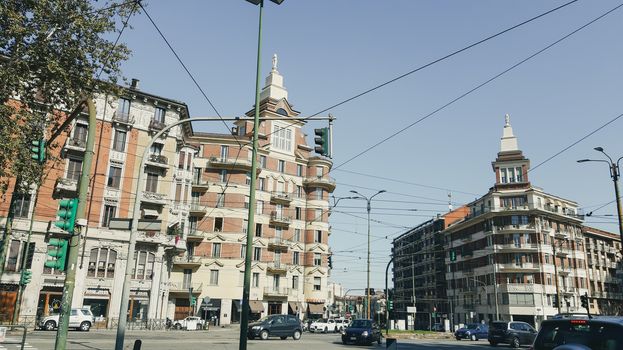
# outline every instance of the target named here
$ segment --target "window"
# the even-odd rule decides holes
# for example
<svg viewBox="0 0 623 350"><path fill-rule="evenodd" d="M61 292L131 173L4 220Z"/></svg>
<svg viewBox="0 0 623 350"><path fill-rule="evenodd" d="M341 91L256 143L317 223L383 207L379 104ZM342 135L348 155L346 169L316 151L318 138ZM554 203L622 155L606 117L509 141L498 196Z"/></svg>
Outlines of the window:
<svg viewBox="0 0 623 350"><path fill-rule="evenodd" d="M314 221L319 220L317 221L322 221L323 219L323 213L322 209L315 209L315 214Z"/></svg>
<svg viewBox="0 0 623 350"><path fill-rule="evenodd" d="M316 188L315 192L316 196L317 201L318 200L322 200L323 198L323 190L320 188Z"/></svg>
<svg viewBox="0 0 623 350"><path fill-rule="evenodd" d="M161 155L163 147L163 145L162 144L154 143L150 148L150 153L154 155Z"/></svg>
<svg viewBox="0 0 623 350"><path fill-rule="evenodd" d="M192 153L188 152L187 155L187 157L186 170L190 170L191 169L192 159Z"/></svg>
<svg viewBox="0 0 623 350"><path fill-rule="evenodd" d="M118 103L117 112L116 110L118 117L119 117L123 120L128 120L131 105L131 101L127 99L123 98L119 98Z"/></svg>
<svg viewBox="0 0 623 350"><path fill-rule="evenodd" d="M134 279L144 280L142 279L151 280L153 277L153 270L155 258L155 254L150 252L142 251L135 251L134 258L135 256L135 267L133 268L132 275Z"/></svg>
<svg viewBox="0 0 623 350"><path fill-rule="evenodd" d="M300 242L301 240L301 229L295 229L294 236L294 241Z"/></svg>
<svg viewBox="0 0 623 350"><path fill-rule="evenodd" d="M314 283L313 287L314 291L321 291L321 277L314 277Z"/></svg>
<svg viewBox="0 0 623 350"><path fill-rule="evenodd" d="M299 288L299 276L292 276L292 289L294 290L298 290Z"/></svg>
<svg viewBox="0 0 623 350"><path fill-rule="evenodd" d="M116 211L116 207L112 205L105 205L104 207L104 211L101 225L103 226L101 227L109 227L111 219L115 217Z"/></svg>
<svg viewBox="0 0 623 350"><path fill-rule="evenodd" d="M194 216L190 216L188 217L189 227L189 234L194 234L197 232L198 222L198 217Z"/></svg>
<svg viewBox="0 0 623 350"><path fill-rule="evenodd" d="M283 160L278 160L278 171L281 173L285 173L285 161Z"/></svg>
<svg viewBox="0 0 623 350"><path fill-rule="evenodd" d="M516 167L515 170L516 174L516 178L517 182L523 182L523 177L522 168L520 167Z"/></svg>
<svg viewBox="0 0 623 350"><path fill-rule="evenodd" d="M300 265L300 252L296 251L294 251L292 261L294 265Z"/></svg>
<svg viewBox="0 0 623 350"><path fill-rule="evenodd" d="M256 204L256 214L261 214L263 213L264 201L260 200L258 200Z"/></svg>
<svg viewBox="0 0 623 350"><path fill-rule="evenodd" d="M245 209L249 209L249 196L245 195L244 202L244 207Z"/></svg>
<svg viewBox="0 0 623 350"><path fill-rule="evenodd" d="M225 199L225 193L218 193L217 195L215 207L220 208L224 207Z"/></svg>
<svg viewBox="0 0 623 350"><path fill-rule="evenodd" d="M263 178L258 178L258 190L265 191L265 179ZM249 175L250 177L250 174Z"/></svg>
<svg viewBox="0 0 623 350"><path fill-rule="evenodd" d="M214 232L222 232L223 230L223 226L224 218L220 217L216 217L215 219L214 217Z"/></svg>
<svg viewBox="0 0 623 350"><path fill-rule="evenodd" d="M255 288L259 287L259 273L254 272L252 275L252 287L256 287Z"/></svg>
<svg viewBox="0 0 623 350"><path fill-rule="evenodd" d="M302 219L302 209L299 207L295 207L295 219L300 220Z"/></svg>
<svg viewBox="0 0 623 350"><path fill-rule="evenodd" d="M246 255L246 244L241 244L240 254L240 258L242 259L245 259Z"/></svg>
<svg viewBox="0 0 623 350"><path fill-rule="evenodd" d="M181 183L177 183L176 185L175 196L175 202L178 203L180 202L182 189L182 185Z"/></svg>
<svg viewBox="0 0 623 350"><path fill-rule="evenodd" d="M29 213L30 206L31 200L31 195L26 193L15 193L14 195L15 197L13 211L13 216L21 218L27 218Z"/></svg>
<svg viewBox="0 0 623 350"><path fill-rule="evenodd" d="M301 164L297 164L297 168L296 173L297 176L302 177L303 175L303 166Z"/></svg>
<svg viewBox="0 0 623 350"><path fill-rule="evenodd" d="M212 246L212 257L217 258L219 258L221 254L221 243L213 243Z"/></svg>
<svg viewBox="0 0 623 350"><path fill-rule="evenodd" d="M158 174L156 173L152 173L148 172L147 175L145 192L157 192L158 182Z"/></svg>
<svg viewBox="0 0 623 350"><path fill-rule="evenodd" d="M246 234L248 229L248 221L247 219L243 219L242 228L242 232Z"/></svg>
<svg viewBox="0 0 623 350"><path fill-rule="evenodd" d="M303 190L302 186L297 185L296 188L296 194L297 198L303 198Z"/></svg>
<svg viewBox="0 0 623 350"><path fill-rule="evenodd" d="M245 175L245 183L246 185L250 185L251 183L251 176L250 172L247 172Z"/></svg>
<svg viewBox="0 0 623 350"><path fill-rule="evenodd" d="M267 157L263 155L260 155L259 159L260 161L260 168L265 169L267 164Z"/></svg>
<svg viewBox="0 0 623 350"><path fill-rule="evenodd" d="M160 107L157 107L156 106L153 120L163 123L165 122L165 117L166 111L165 109Z"/></svg>
<svg viewBox="0 0 623 350"><path fill-rule="evenodd" d="M515 173L514 168L508 168L508 179L510 183L514 183L516 179L515 178Z"/></svg>
<svg viewBox="0 0 623 350"><path fill-rule="evenodd" d="M262 224L260 223L256 223L255 232L255 236L257 237L261 237L262 235Z"/></svg>
<svg viewBox="0 0 623 350"><path fill-rule="evenodd" d="M110 166L107 183L107 186L112 188L119 189L120 185L122 168L115 166Z"/></svg>
<svg viewBox="0 0 623 350"><path fill-rule="evenodd" d="M313 260L314 266L321 266L322 262L321 254L319 253L314 253L314 262Z"/></svg>
<svg viewBox="0 0 623 350"><path fill-rule="evenodd" d="M84 124L78 123L76 123L74 129L73 138L74 140L78 140L84 142L86 142L87 136L88 126Z"/></svg>
<svg viewBox="0 0 623 350"><path fill-rule="evenodd" d="M15 272L19 271L19 267L22 267L18 264L20 253L21 241L17 240L11 240L8 253L8 259L6 267L6 271L10 271Z"/></svg>
<svg viewBox="0 0 623 350"><path fill-rule="evenodd" d="M114 273L117 255L117 251L107 248L95 248L91 250L87 274L89 277L112 278L114 277Z"/></svg>
<svg viewBox="0 0 623 350"><path fill-rule="evenodd" d="M281 239L283 236L283 231L281 227L275 227L275 237L279 239Z"/></svg>
<svg viewBox="0 0 623 350"><path fill-rule="evenodd" d="M507 170L505 168L501 168L503 169L500 169L501 179L501 183L507 183L508 181L507 174Z"/></svg>
<svg viewBox="0 0 623 350"><path fill-rule="evenodd" d="M260 261L261 259L261 248L259 247L254 247L253 256L253 261Z"/></svg>
<svg viewBox="0 0 623 350"><path fill-rule="evenodd" d="M271 143L274 148L278 150L289 152L292 150L292 130L289 128L285 128L281 126L277 125L273 125L272 141Z"/></svg>
<svg viewBox="0 0 623 350"><path fill-rule="evenodd" d="M228 158L228 154L229 146L225 145L221 145L220 148L220 156L222 159L226 159Z"/></svg>
<svg viewBox="0 0 623 350"><path fill-rule="evenodd" d="M218 285L219 274L219 270L210 270L210 285Z"/></svg>
<svg viewBox="0 0 623 350"><path fill-rule="evenodd" d="M322 243L322 231L320 230L316 230L315 235L314 243Z"/></svg>
<svg viewBox="0 0 623 350"><path fill-rule="evenodd" d="M78 181L80 178L82 167L82 160L74 159L69 157L68 161L67 174L67 178L73 180Z"/></svg>
<svg viewBox="0 0 623 350"><path fill-rule="evenodd" d="M219 178L220 182L227 182L227 170L223 169L224 170L221 170Z"/></svg>
<svg viewBox="0 0 623 350"><path fill-rule="evenodd" d="M186 154L186 152L180 152L178 162L178 169L184 169L185 160Z"/></svg>
<svg viewBox="0 0 623 350"><path fill-rule="evenodd" d="M316 169L316 176L318 177L322 177L323 175L323 169L324 171L323 167L319 166L317 166Z"/></svg>
<svg viewBox="0 0 623 350"><path fill-rule="evenodd" d="M120 152L124 152L125 150L125 146L127 134L127 133L128 132L116 129L115 130L113 142L113 150Z"/></svg>

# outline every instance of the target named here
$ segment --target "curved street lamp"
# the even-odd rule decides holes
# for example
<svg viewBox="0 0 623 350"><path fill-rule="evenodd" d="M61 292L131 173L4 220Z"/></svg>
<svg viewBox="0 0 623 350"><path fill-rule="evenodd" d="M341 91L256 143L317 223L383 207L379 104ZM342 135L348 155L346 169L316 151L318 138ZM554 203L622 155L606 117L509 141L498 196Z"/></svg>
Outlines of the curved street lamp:
<svg viewBox="0 0 623 350"><path fill-rule="evenodd" d="M365 196L354 190L349 191L357 195L351 199L364 199L367 203L367 227L368 229L367 240L367 289L366 295L367 305L366 316L369 320L370 316L370 304L371 300L370 291L370 220L371 202L374 197L382 193L386 193L386 190L381 190L376 193L369 198Z"/></svg>

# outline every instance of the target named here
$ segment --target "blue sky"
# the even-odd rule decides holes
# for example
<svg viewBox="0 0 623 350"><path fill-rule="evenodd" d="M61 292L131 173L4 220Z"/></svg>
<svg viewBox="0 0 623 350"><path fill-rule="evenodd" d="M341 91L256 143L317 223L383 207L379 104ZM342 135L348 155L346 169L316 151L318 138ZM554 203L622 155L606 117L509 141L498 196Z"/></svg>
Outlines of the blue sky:
<svg viewBox="0 0 623 350"><path fill-rule="evenodd" d="M381 189L389 191L375 198L372 207L372 229L372 286L382 288L392 237L446 210L449 191L455 206L484 194L494 182L491 164L498 151L505 113L509 113L520 147L535 166L623 113L621 94L623 43L620 39L623 19L621 8L448 107L347 164L341 165L358 153L431 112L618 5L617 1L580 1L330 111L337 119L334 130L334 177L338 184L335 197L349 196L352 188L368 196ZM560 5L567 1L421 1L287 0L279 7L268 1L264 10L262 61L262 80L269 73L272 53L279 55L279 66L291 102L304 116L314 114L336 103L443 56ZM170 41L222 116L240 116L253 107L254 95L258 8L243 0L179 1L147 1L147 10ZM601 145L615 158L623 156L622 117L530 173L532 183L550 193L577 201L587 212L614 200L613 187L606 164L595 163L577 164L576 159L600 157L592 148ZM124 32L122 39L133 51L133 56L123 66L125 77L141 79L141 89L187 102L193 117L216 115L143 14L131 18L133 30ZM364 288L367 222L364 201L342 200L331 217L333 261L332 279L348 288ZM617 233L614 203L598 210L586 223ZM197 131L227 132L221 123L195 125ZM307 131L323 126L323 122L309 122Z"/></svg>

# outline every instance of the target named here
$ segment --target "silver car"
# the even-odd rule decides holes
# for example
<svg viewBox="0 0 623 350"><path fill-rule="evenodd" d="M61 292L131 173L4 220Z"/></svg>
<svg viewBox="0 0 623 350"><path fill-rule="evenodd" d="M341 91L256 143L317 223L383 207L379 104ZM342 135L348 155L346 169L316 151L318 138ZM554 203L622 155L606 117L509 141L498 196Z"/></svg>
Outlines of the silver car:
<svg viewBox="0 0 623 350"><path fill-rule="evenodd" d="M90 309L86 308L72 308L69 319L69 328L74 328L81 331L89 331L94 322L94 317ZM38 328L46 330L51 331L55 330L58 326L59 322L59 314L55 314L41 318L38 323Z"/></svg>

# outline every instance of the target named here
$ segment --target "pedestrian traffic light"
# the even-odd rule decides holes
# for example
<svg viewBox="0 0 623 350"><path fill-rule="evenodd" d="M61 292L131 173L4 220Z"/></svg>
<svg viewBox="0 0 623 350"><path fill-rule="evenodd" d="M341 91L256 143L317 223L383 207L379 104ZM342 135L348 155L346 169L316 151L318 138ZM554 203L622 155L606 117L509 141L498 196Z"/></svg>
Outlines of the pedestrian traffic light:
<svg viewBox="0 0 623 350"><path fill-rule="evenodd" d="M393 302L392 300L388 300L388 305L387 303L388 310L393 310Z"/></svg>
<svg viewBox="0 0 623 350"><path fill-rule="evenodd" d="M33 140L31 143L32 147L31 148L31 158L37 161L41 164L43 164L45 160L45 139L41 139L39 140Z"/></svg>
<svg viewBox="0 0 623 350"><path fill-rule="evenodd" d="M452 250L449 251L450 261L456 261L456 251Z"/></svg>
<svg viewBox="0 0 623 350"><path fill-rule="evenodd" d="M30 270L23 270L21 275L20 282L21 285L26 285L31 281L32 277L32 271Z"/></svg>
<svg viewBox="0 0 623 350"><path fill-rule="evenodd" d="M195 296L191 296L191 301L190 299L191 306L195 306L197 302L197 298Z"/></svg>
<svg viewBox="0 0 623 350"><path fill-rule="evenodd" d="M59 205L59 210L57 211L57 215L60 219L54 223L56 226L69 233L72 234L74 233L75 223L77 213L78 201L77 197L72 199L64 199L60 200Z"/></svg>
<svg viewBox="0 0 623 350"><path fill-rule="evenodd" d="M586 295L582 295L580 296L581 304L582 307L588 310L589 308L588 302L589 302L587 293L584 294Z"/></svg>
<svg viewBox="0 0 623 350"><path fill-rule="evenodd" d="M64 239L51 238L48 243L48 246L52 246L53 250L48 247L47 255L55 259L52 260L48 260L44 263L45 267L52 268L56 270L65 271L66 269L66 261L68 253L68 241Z"/></svg>
<svg viewBox="0 0 623 350"><path fill-rule="evenodd" d="M326 128L314 129L314 132L317 137L314 138L315 145L314 151L319 154L329 157L331 156L330 151L330 142L329 127Z"/></svg>

